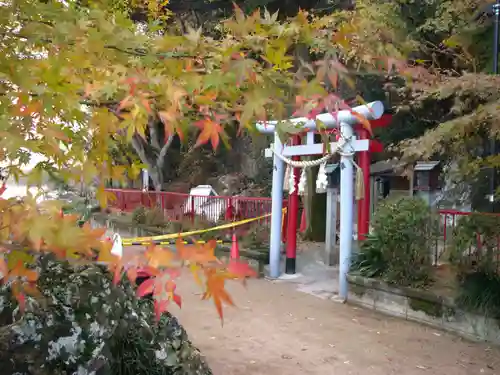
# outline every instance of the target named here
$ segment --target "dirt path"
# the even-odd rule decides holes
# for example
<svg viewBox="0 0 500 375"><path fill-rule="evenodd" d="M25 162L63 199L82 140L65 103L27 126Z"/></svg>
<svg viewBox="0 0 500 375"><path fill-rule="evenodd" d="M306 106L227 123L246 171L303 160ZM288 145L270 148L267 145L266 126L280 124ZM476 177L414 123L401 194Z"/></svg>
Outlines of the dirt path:
<svg viewBox="0 0 500 375"><path fill-rule="evenodd" d="M261 279L249 282L248 291L239 285L231 285L230 290L239 308L226 308L224 327L221 326L212 303L199 300L199 290L189 278L180 281L179 289L184 299L182 311L173 310L187 330L192 340L206 356L216 375L332 375L337 374L341 375L438 374L443 375L500 374L500 350L491 348L486 345L470 343L448 334L405 321L390 318L357 308L297 292L291 284L275 283Z"/></svg>

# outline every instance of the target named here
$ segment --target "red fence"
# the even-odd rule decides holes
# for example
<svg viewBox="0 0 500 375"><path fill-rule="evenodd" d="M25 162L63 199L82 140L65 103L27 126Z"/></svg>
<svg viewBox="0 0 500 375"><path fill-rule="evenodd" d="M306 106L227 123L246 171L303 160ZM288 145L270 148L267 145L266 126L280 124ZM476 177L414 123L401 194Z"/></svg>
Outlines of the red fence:
<svg viewBox="0 0 500 375"><path fill-rule="evenodd" d="M456 235L456 230L461 218L477 213L473 212L469 212L447 209L440 209L439 214L440 218L439 223L439 236L434 253L434 262L437 264L441 262L446 263L448 259L447 249L452 243ZM489 260L500 266L500 237L496 238L488 238L482 233L476 233L472 242L462 250L461 256L462 260L466 260L472 265L477 264L485 255L486 250L494 253L488 255L494 258ZM480 213L482 215L491 215L500 216L500 214ZM488 242L490 249L486 249L485 243ZM491 249L492 242L494 249Z"/></svg>
<svg viewBox="0 0 500 375"><path fill-rule="evenodd" d="M130 189L106 189L106 191L114 194L116 198L108 204L113 208L125 211L132 211L139 207L161 207L167 219L174 221L181 221L188 218L200 217L214 222L234 220L241 220L258 217L271 213L272 203L271 198L265 197L219 196L208 196L190 195L185 193L165 192L146 192ZM460 219L473 213L446 209L440 209L439 214L439 236L432 253L434 264L446 263L448 259L446 250L453 240L456 233L456 229ZM483 255L483 251L485 239L482 235L478 233L476 243L463 250L463 258L472 263L479 261ZM496 239L497 248L495 252L497 258L495 262L500 265L500 238ZM267 227L270 223L270 215L258 222ZM283 208L287 205L287 201L283 201ZM286 235L286 230L282 230L282 234ZM285 217L284 226L288 222Z"/></svg>
<svg viewBox="0 0 500 375"><path fill-rule="evenodd" d="M262 216L271 213L271 198L263 197L221 196L205 196L191 195L183 193L165 192L144 192L139 190L125 189L106 189L106 191L114 194L116 199L109 203L110 207L124 211L132 211L140 206L152 208L159 207L163 210L165 215L169 220L176 221L180 221L188 217L198 216L214 222L225 220L240 220ZM270 223L270 216L261 220L265 223ZM286 207L286 201L283 206Z"/></svg>

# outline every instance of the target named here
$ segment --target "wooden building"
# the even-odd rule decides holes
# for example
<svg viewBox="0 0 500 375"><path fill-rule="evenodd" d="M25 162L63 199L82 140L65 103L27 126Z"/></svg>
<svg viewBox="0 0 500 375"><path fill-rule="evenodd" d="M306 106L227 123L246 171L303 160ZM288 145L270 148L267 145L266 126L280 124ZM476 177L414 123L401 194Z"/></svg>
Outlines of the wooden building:
<svg viewBox="0 0 500 375"><path fill-rule="evenodd" d="M371 165L370 171L371 197L371 215L374 212L378 204L384 199L402 196L421 196L430 206L434 206L442 188L441 173L441 166L440 161L416 162L414 166L405 172L398 169L397 162L387 161L381 161Z"/></svg>

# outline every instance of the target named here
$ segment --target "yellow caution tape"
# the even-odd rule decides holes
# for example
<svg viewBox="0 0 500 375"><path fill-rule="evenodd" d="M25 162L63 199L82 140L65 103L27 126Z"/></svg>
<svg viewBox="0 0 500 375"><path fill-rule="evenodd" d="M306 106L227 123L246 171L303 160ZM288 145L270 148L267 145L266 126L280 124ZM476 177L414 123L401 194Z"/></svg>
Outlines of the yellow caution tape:
<svg viewBox="0 0 500 375"><path fill-rule="evenodd" d="M136 246L134 245L143 246L147 246L151 244L152 243L159 245L175 245L177 241L168 240L164 241L154 240L148 240L150 241L142 242L127 242L122 245L125 246ZM195 241L181 241L182 244L205 244L209 242L207 241L201 240L197 240ZM233 242L230 240L216 240L215 242L218 244L230 244Z"/></svg>
<svg viewBox="0 0 500 375"><path fill-rule="evenodd" d="M210 228L180 233L154 236L147 237L125 238L122 241L123 245L128 245L139 242L142 243L148 243L152 241L164 240L171 239L175 239L180 237L204 233L212 231L227 229L235 227L265 218L271 216L271 214L267 214L258 217L247 219L218 226ZM283 208L283 212L285 212L287 208Z"/></svg>

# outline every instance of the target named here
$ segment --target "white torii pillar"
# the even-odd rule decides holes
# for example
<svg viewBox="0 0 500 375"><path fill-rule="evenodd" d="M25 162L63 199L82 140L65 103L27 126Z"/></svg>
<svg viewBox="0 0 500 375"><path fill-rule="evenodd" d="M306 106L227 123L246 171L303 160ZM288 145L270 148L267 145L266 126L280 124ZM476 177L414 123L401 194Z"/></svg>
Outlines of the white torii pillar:
<svg viewBox="0 0 500 375"><path fill-rule="evenodd" d="M273 163L272 209L270 243L270 278L278 278L281 273L280 255L281 245L283 186L285 163L276 154L280 154L285 157L313 155L324 155L324 143L314 143L314 130L316 130L316 120L320 121L328 128L339 128L341 135L347 142L344 150L345 154L341 154L340 166L341 170L340 195L340 248L339 271L339 298L346 300L348 291L347 274L349 270L352 249L353 233L353 206L354 202L353 179L353 153L359 151L367 151L369 147L369 140L357 140L354 135L353 126L359 123L359 119L352 113L354 112L369 120L379 119L384 114L384 108L382 102L376 101L366 105L355 107L350 110L339 111L335 116L329 113L319 114L314 121L304 117L287 120L302 127L308 132L305 145L288 146L282 144L275 129L278 121L261 122L256 124L258 130L262 133L274 133L274 142L272 148L274 152ZM329 144L333 150L336 146L336 141Z"/></svg>

